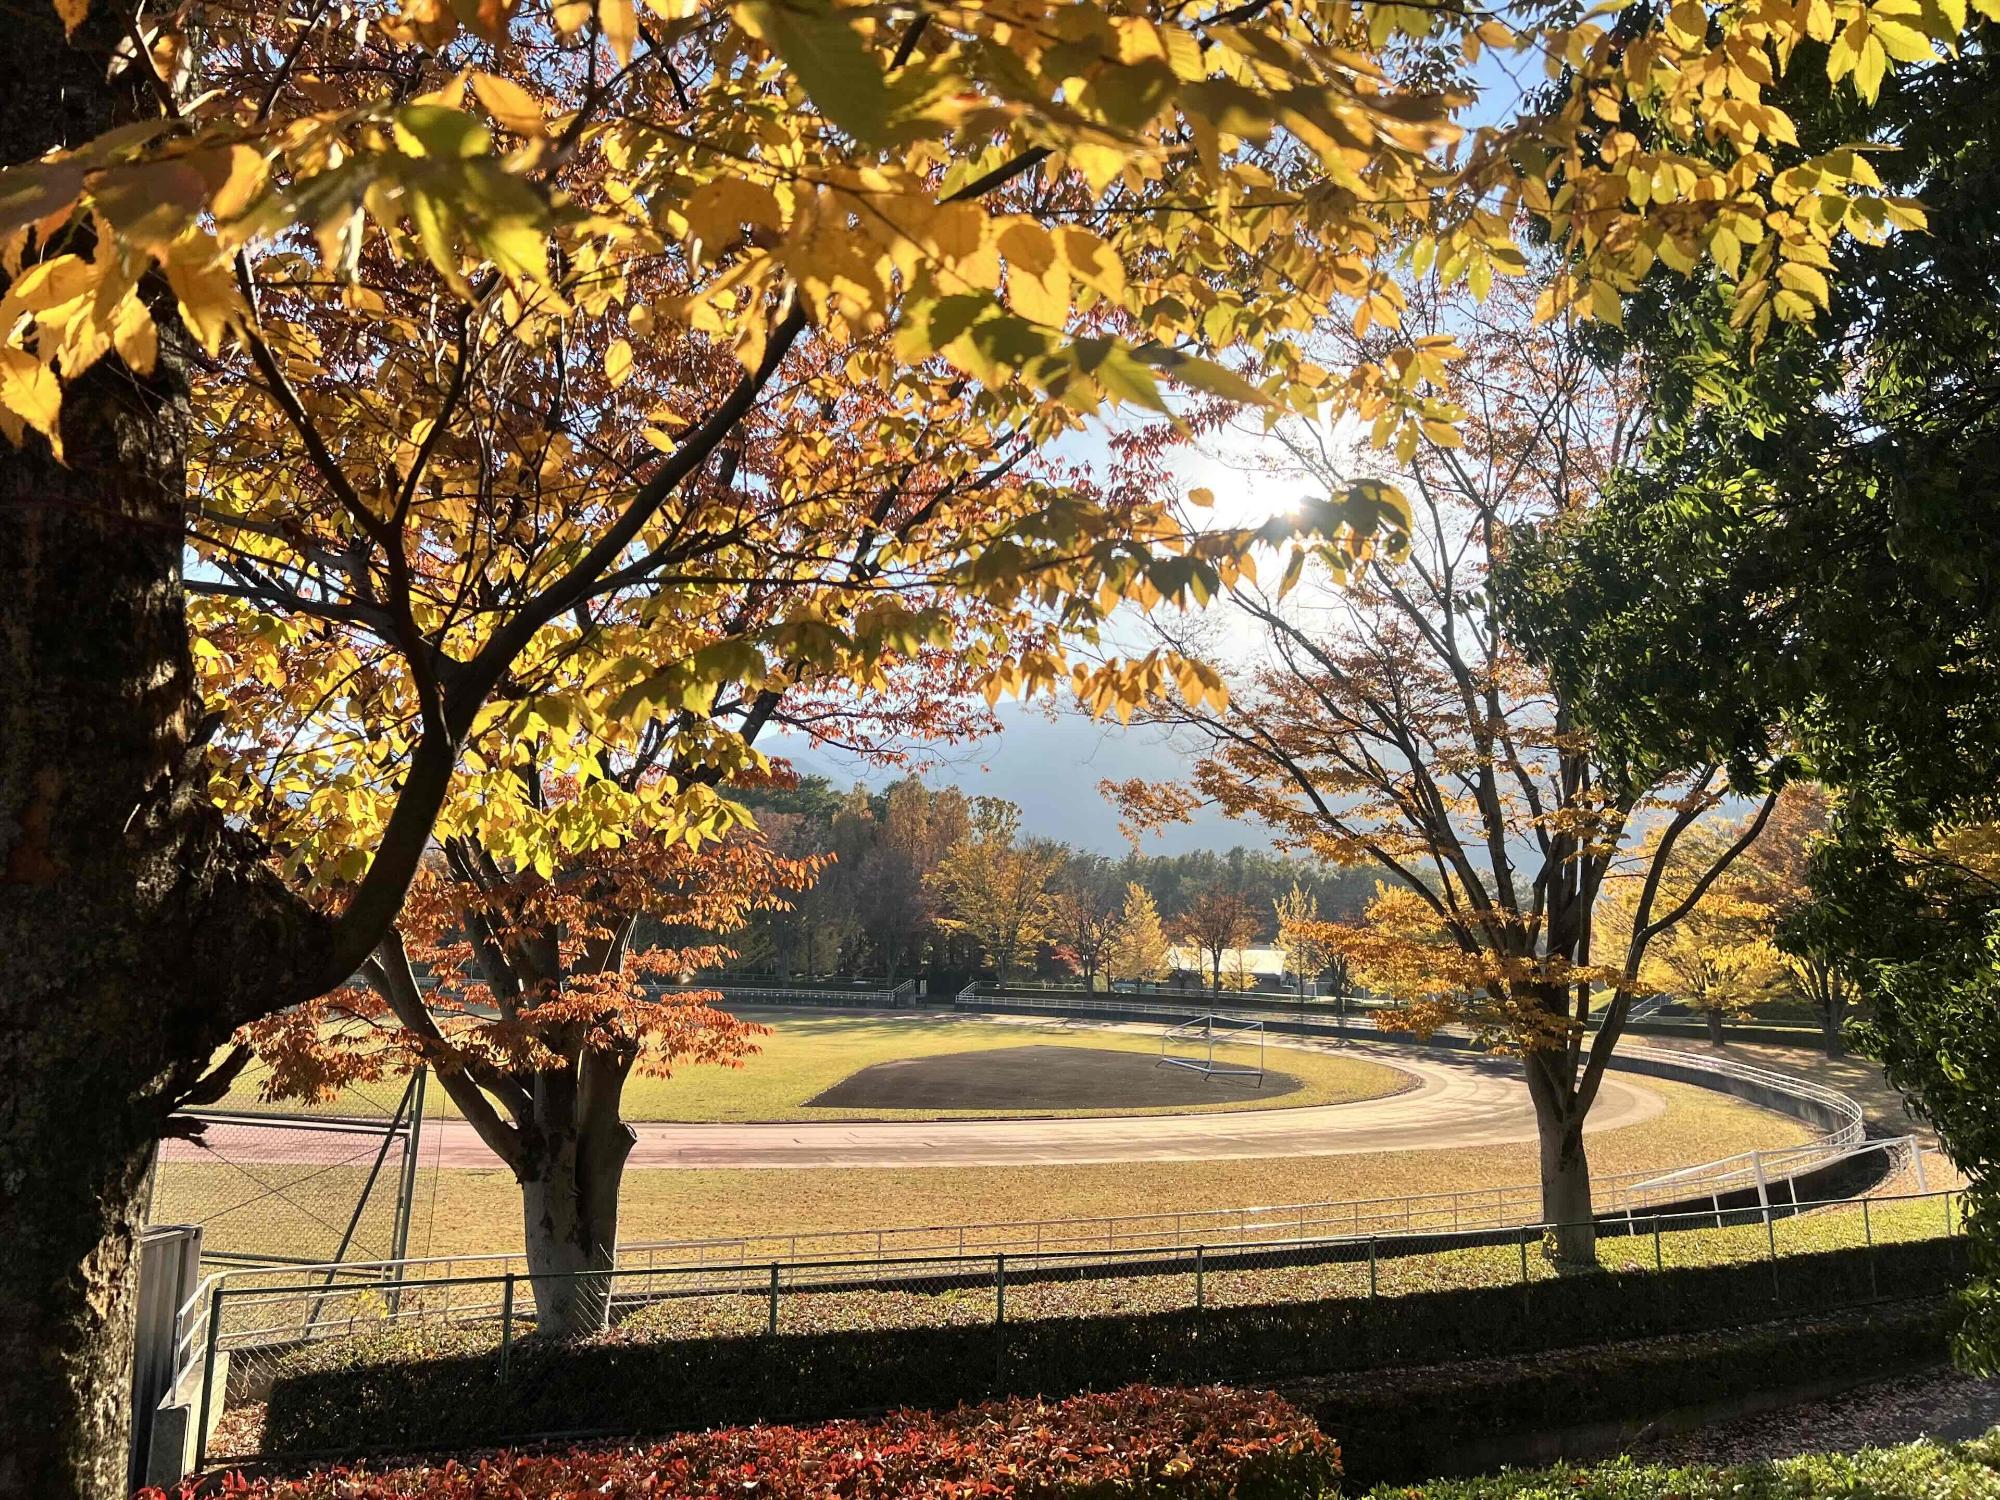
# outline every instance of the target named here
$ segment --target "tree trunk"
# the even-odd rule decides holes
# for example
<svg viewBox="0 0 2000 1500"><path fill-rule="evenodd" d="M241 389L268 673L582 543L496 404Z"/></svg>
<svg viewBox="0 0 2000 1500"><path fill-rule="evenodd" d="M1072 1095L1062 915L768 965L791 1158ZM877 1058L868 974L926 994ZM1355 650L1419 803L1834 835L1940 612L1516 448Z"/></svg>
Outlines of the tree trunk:
<svg viewBox="0 0 2000 1500"><path fill-rule="evenodd" d="M519 1177L523 1195L526 1257L532 1282L538 1334L571 1339L602 1331L608 1324L613 1279L602 1274L615 1268L622 1175L635 1137L629 1127L616 1122L610 1129L593 1129L559 1137L525 1163Z"/></svg>
<svg viewBox="0 0 2000 1500"><path fill-rule="evenodd" d="M1574 1085L1559 1053L1530 1053L1524 1060L1524 1071L1536 1116L1539 1148L1542 1220L1545 1226L1544 1254L1560 1268L1586 1268L1596 1264L1594 1211L1583 1127L1585 1114L1573 1094Z"/></svg>
<svg viewBox="0 0 2000 1500"><path fill-rule="evenodd" d="M1543 1221L1549 1227L1545 1234L1545 1252L1557 1266L1581 1268L1596 1265L1594 1215L1590 1176L1581 1120L1565 1121L1537 1107Z"/></svg>
<svg viewBox="0 0 2000 1500"><path fill-rule="evenodd" d="M1846 1055L1842 1031L1843 1007L1840 997L1828 997L1827 1003L1821 1009L1825 1054L1830 1059L1838 1059Z"/></svg>
<svg viewBox="0 0 2000 1500"><path fill-rule="evenodd" d="M1719 1048L1724 1045L1724 1027L1722 1010L1715 1005L1704 1008L1704 1013L1708 1037L1711 1046Z"/></svg>
<svg viewBox="0 0 2000 1500"><path fill-rule="evenodd" d="M9 1236L0 1259L0 1497L112 1497L126 1494L130 1349L142 1183L165 1113L196 1080L236 1024L295 999L330 959L328 926L283 889L253 848L227 830L207 796L181 588L187 342L169 298L150 288L161 343L155 372L140 379L109 356L67 390L62 419L67 467L32 433L19 451L0 443L0 956L0 1218ZM53 7L24 8L8 33L13 58L0 99L0 162L16 165L149 112L131 68L115 86L105 75L124 20L116 6L94 5L69 46Z"/></svg>

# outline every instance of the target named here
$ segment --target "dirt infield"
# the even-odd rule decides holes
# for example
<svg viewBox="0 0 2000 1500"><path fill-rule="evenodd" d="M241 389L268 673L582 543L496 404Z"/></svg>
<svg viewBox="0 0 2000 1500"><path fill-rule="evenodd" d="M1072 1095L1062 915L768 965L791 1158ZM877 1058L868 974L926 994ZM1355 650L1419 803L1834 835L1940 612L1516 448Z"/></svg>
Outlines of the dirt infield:
<svg viewBox="0 0 2000 1500"><path fill-rule="evenodd" d="M1144 1108L1212 1103L1225 1099L1278 1097L1301 1090L1302 1080L1287 1073L1267 1070L1262 1077L1206 1076L1191 1069L1164 1065L1151 1053L1050 1045L1026 1045L889 1061L865 1067L805 1102L807 1108L909 1110L1071 1110L1079 1108Z"/></svg>

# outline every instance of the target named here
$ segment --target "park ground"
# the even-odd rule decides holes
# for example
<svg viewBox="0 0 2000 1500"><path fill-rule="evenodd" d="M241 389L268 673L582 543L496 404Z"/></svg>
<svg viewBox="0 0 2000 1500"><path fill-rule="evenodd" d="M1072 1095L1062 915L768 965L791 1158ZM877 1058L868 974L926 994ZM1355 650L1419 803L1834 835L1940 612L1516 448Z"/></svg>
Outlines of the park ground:
<svg viewBox="0 0 2000 1500"><path fill-rule="evenodd" d="M1020 1108L957 1109L930 1107L886 1111L878 1106L847 1108L810 1102L865 1068L891 1062L1016 1049L1024 1045L1113 1049L1157 1059L1161 1050L1156 1028L1143 1032L1080 1027L1061 1022L1033 1022L924 1013L801 1014L798 1010L740 1009L740 1017L769 1028L740 1067L694 1066L677 1069L670 1077L634 1075L625 1090L625 1117L634 1122L740 1123L882 1118L891 1113L901 1119L1001 1118L1023 1114ZM1111 1107L1036 1105L1033 1114L1072 1117L1303 1107L1384 1097L1406 1086L1408 1078L1383 1064L1333 1052L1271 1049L1266 1053L1269 1067L1294 1077L1299 1087L1286 1091L1216 1086L1212 1100ZM219 1108L369 1115L393 1112L401 1086L397 1081L357 1085L319 1102L272 1101L263 1097L265 1076L253 1068L240 1077ZM457 1114L442 1088L429 1089L426 1114L443 1119ZM1216 1060L1239 1066L1255 1065L1255 1048L1217 1047Z"/></svg>
<svg viewBox="0 0 2000 1500"><path fill-rule="evenodd" d="M1451 1192L1533 1181L1538 1166L1532 1142L1504 1145L1337 1155L1019 1166L778 1169L635 1169L627 1174L620 1213L623 1242L1156 1213ZM298 1244L322 1241L358 1188L363 1168L187 1162L164 1168L156 1216L211 1220L210 1242L249 1252L294 1253ZM1756 1149L1796 1145L1810 1134L1800 1123L1692 1086L1645 1080L1666 1105L1664 1113L1639 1125L1595 1133L1590 1150L1598 1175L1667 1169ZM422 1170L418 1176L409 1250L415 1256L489 1252L520 1243L520 1194L509 1172L494 1169ZM371 1214L362 1243L383 1233L379 1214Z"/></svg>

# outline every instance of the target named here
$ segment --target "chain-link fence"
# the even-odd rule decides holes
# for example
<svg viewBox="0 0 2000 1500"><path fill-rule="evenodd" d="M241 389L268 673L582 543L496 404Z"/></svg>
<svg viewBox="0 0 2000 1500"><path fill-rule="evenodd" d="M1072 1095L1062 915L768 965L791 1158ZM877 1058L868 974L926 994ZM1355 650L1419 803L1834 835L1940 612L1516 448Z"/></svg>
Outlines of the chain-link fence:
<svg viewBox="0 0 2000 1500"><path fill-rule="evenodd" d="M155 1168L146 1222L157 1225L200 1225L205 1267L278 1264L323 1265L349 1261L384 1262L406 1256L419 1174L425 1079L421 1070L409 1077L378 1114L313 1115L257 1109L193 1110L176 1117L175 1127L188 1133L162 1142Z"/></svg>
<svg viewBox="0 0 2000 1500"><path fill-rule="evenodd" d="M1485 1353L1496 1339L1584 1342L1719 1326L1940 1292L1962 1271L1957 1193L1945 1192L1803 1204L1780 1203L1599 1221L1593 1271L1561 1266L1546 1253L1547 1226L1118 1250L896 1256L709 1266L633 1266L563 1277L507 1272L417 1278L417 1265L362 1279L356 1267L270 1268L211 1277L184 1311L181 1359L199 1368L201 1459L479 1443L793 1416L1150 1380L1268 1379ZM560 1325L579 1314L604 1328L579 1340Z"/></svg>

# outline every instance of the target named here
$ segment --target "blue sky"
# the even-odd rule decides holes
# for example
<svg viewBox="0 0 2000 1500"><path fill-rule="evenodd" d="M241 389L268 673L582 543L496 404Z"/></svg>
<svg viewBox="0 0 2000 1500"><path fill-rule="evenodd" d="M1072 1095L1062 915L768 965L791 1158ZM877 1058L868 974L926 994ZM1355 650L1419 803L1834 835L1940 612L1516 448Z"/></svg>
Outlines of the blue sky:
<svg viewBox="0 0 2000 1500"><path fill-rule="evenodd" d="M1156 728L1089 719L1066 698L1025 704L1004 701L999 707L1002 732L969 745L944 748L920 774L933 785L955 784L969 794L1002 797L1021 806L1025 832L1117 856L1129 849L1115 813L1096 788L1104 779L1176 780L1186 773L1185 753ZM1175 464L1177 491L1206 487L1216 495L1215 525L1256 525L1294 503L1296 487L1257 470L1247 440L1229 434L1199 450L1188 449ZM1206 812L1191 822L1149 837L1143 847L1153 853L1270 847L1267 832ZM821 775L843 788L857 781L877 786L904 773L865 765L834 750L809 747L798 737L771 740L765 748L789 759L801 773ZM1103 469L1113 461L1100 435L1089 434L1067 443L1065 456ZM1122 649L1143 651L1150 642L1136 628Z"/></svg>
<svg viewBox="0 0 2000 1500"><path fill-rule="evenodd" d="M1154 728L1090 720L1064 699L1051 703L1001 705L1002 732L973 744L946 750L919 774L934 785L957 784L969 794L1003 797L1020 805L1026 832L1113 855L1129 848L1114 811L1096 789L1100 780L1139 777L1166 782L1185 774L1185 754ZM1178 493L1205 487L1217 498L1212 520L1218 525L1258 525L1302 499L1299 484L1262 471L1255 458L1258 439L1247 429L1225 432L1198 448L1185 449L1174 465ZM1489 51L1471 71L1483 97L1463 116L1468 124L1493 123L1519 107L1522 84L1539 84L1540 69L1532 59L1499 59ZM1191 822L1147 838L1147 852L1269 847L1266 831L1205 812ZM877 786L904 773L864 765L833 750L809 748L799 737L771 741L766 748L791 760L803 774L820 774L842 788L858 781ZM1114 461L1101 429L1094 426L1058 445L1062 457L1106 471ZM1256 640L1246 632L1239 650L1230 643L1218 655L1238 663L1256 651ZM1135 631L1127 649L1145 649L1143 633Z"/></svg>
<svg viewBox="0 0 2000 1500"><path fill-rule="evenodd" d="M1130 846L1117 827L1117 815L1096 789L1100 780L1139 777L1157 780L1177 779L1184 771L1184 756L1155 729L1091 720L1061 704L1049 706L1001 704L1002 732L978 742L944 751L938 763L919 772L932 785L956 784L968 794L1002 797L1021 806L1025 832L1112 855L1124 854ZM1206 812L1190 823L1146 840L1145 852L1170 853L1206 848L1268 847L1268 836L1259 830ZM840 753L773 741L769 748L788 757L801 773L824 775L841 788L858 781L877 786L904 773L863 766Z"/></svg>

